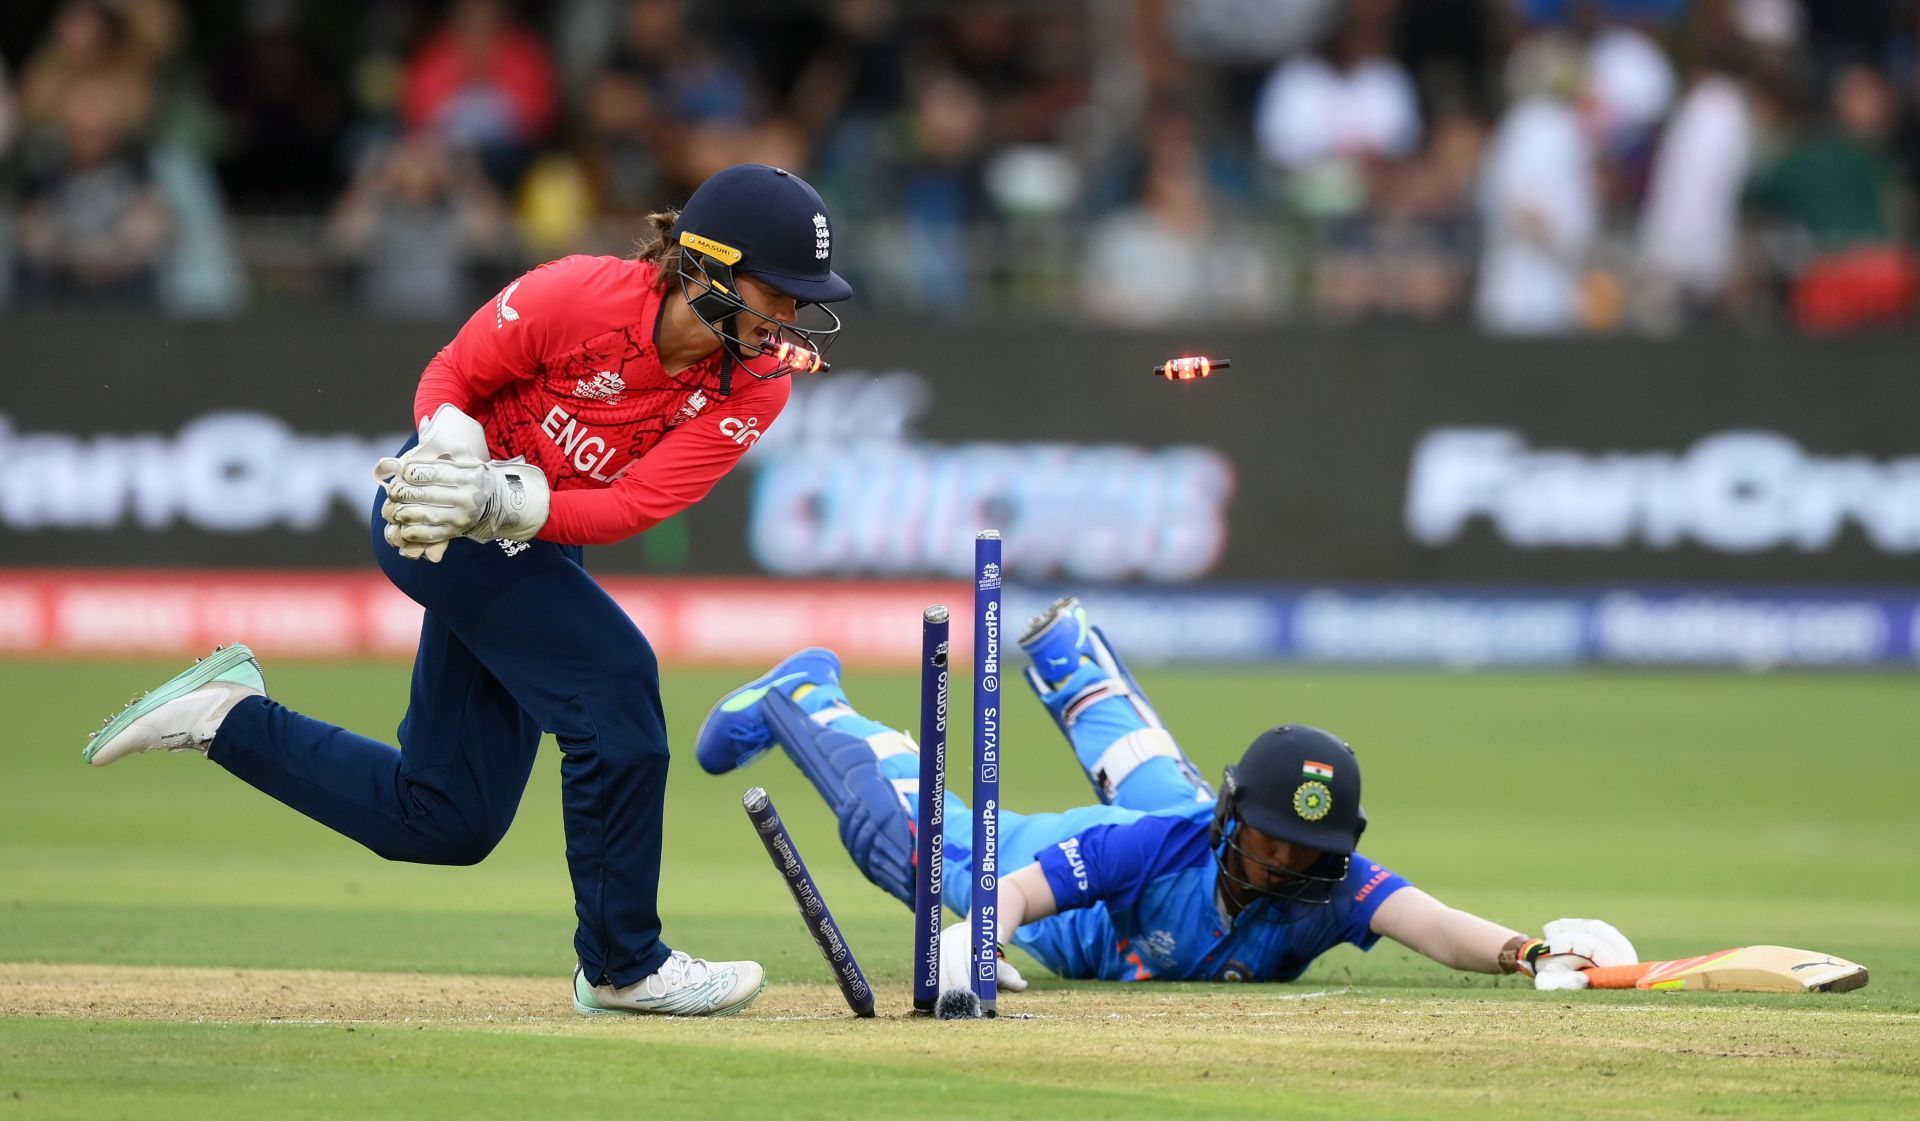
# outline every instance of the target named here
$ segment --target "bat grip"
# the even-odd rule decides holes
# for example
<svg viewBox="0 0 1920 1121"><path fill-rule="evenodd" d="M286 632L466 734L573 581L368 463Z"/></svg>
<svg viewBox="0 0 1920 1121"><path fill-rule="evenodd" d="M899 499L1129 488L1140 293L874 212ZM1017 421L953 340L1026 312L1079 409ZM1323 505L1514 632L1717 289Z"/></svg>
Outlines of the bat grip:
<svg viewBox="0 0 1920 1121"><path fill-rule="evenodd" d="M1627 965L1608 967L1591 967L1582 971L1589 980L1592 989L1631 989L1637 987L1637 982L1649 972L1656 963L1641 962Z"/></svg>

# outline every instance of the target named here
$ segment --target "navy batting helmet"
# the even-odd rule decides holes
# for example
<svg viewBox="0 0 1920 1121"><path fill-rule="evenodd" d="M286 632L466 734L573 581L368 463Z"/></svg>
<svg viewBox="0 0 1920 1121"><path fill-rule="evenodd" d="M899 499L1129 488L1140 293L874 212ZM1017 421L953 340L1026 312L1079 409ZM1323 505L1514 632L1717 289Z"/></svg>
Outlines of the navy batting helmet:
<svg viewBox="0 0 1920 1121"><path fill-rule="evenodd" d="M1252 860L1234 837L1242 823L1272 838L1319 852L1321 856L1304 871L1287 870L1280 889L1264 892L1292 902L1329 903L1333 887L1345 878L1351 856L1367 824L1360 802L1361 776L1356 756L1346 743L1325 730L1302 725L1286 725L1267 730L1253 741L1238 764L1225 767L1216 806L1211 838L1222 871L1244 890L1256 890L1226 863L1230 851L1243 861Z"/></svg>

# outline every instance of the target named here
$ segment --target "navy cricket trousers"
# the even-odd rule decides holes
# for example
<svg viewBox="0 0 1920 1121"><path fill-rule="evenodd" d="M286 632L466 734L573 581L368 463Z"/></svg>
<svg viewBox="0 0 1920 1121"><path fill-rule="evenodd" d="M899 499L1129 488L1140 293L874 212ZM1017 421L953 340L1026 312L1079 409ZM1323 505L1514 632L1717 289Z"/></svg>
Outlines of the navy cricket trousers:
<svg viewBox="0 0 1920 1121"><path fill-rule="evenodd" d="M389 859L430 864L473 864L485 857L505 834L522 799L542 730L554 733L561 751L567 856L576 898L576 954L590 982L625 986L655 972L670 952L660 940L657 894L668 749L655 654L643 634L580 565L581 548L536 541L523 546L455 539L440 564L404 559L384 540L377 495L372 524L375 555L389 580L426 609L399 750L265 700L250 698L234 708L211 745L208 757L254 787Z"/></svg>

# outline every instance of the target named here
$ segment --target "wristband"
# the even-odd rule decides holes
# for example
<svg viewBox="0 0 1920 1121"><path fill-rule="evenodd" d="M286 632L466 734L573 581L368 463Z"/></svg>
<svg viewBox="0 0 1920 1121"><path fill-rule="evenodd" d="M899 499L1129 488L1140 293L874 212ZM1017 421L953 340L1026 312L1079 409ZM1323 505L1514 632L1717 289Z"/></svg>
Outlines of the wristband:
<svg viewBox="0 0 1920 1121"><path fill-rule="evenodd" d="M1523 972L1529 976L1533 975L1535 961L1548 952L1548 944L1541 939L1516 936L1505 943L1498 956L1498 965L1502 973Z"/></svg>

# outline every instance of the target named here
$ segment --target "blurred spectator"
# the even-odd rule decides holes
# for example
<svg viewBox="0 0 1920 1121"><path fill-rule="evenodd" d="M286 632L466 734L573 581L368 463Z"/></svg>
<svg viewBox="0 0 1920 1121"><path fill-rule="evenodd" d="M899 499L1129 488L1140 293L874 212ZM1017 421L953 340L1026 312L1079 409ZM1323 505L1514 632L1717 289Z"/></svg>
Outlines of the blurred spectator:
<svg viewBox="0 0 1920 1121"><path fill-rule="evenodd" d="M898 113L905 92L904 59L907 45L901 31L895 0L832 0L827 37L794 84L787 111L812 142L812 180L834 200L837 215L868 216L878 205L869 171L883 157L887 125Z"/></svg>
<svg viewBox="0 0 1920 1121"><path fill-rule="evenodd" d="M332 216L331 231L335 246L358 264L360 303L373 314L399 318L444 316L470 310L469 270L499 253L506 228L501 202L470 153L450 153L430 134L414 133L384 150L374 150Z"/></svg>
<svg viewBox="0 0 1920 1121"><path fill-rule="evenodd" d="M1753 118L1742 76L1745 67L1731 58L1706 65L1692 83L1661 138L1653 160L1650 185L1639 230L1639 251L1649 287L1645 298L1698 306L1719 299L1732 279L1738 246L1741 193L1749 172L1755 142Z"/></svg>
<svg viewBox="0 0 1920 1121"><path fill-rule="evenodd" d="M489 178L502 190L511 190L552 127L558 110L556 78L547 49L538 37L514 21L506 0L455 0L447 18L408 60L402 97L403 120L409 131L427 131L451 148L474 151Z"/></svg>
<svg viewBox="0 0 1920 1121"><path fill-rule="evenodd" d="M1278 272L1264 243L1221 220L1220 203L1208 190L1194 129L1173 127L1170 118L1148 141L1144 182L1138 203L1096 224L1083 263L1079 284L1082 308L1094 322L1115 327L1149 327L1197 319L1254 320L1272 317L1279 308Z"/></svg>
<svg viewBox="0 0 1920 1121"><path fill-rule="evenodd" d="M1151 26L1144 45L1164 66L1179 68L1183 59L1212 63L1234 59L1265 61L1308 48L1322 39L1338 18L1342 0L1145 0L1141 6L1163 8L1164 26ZM1162 35L1171 37L1180 57L1170 57L1170 52L1160 50Z"/></svg>
<svg viewBox="0 0 1920 1121"><path fill-rule="evenodd" d="M689 0L629 0L622 41L610 66L610 72L637 80L660 101L660 111L671 120L690 125L743 126L757 119L764 111L763 96L751 67L740 48L709 28L692 28Z"/></svg>
<svg viewBox="0 0 1920 1121"><path fill-rule="evenodd" d="M1262 200L1257 160L1250 155L1244 136L1210 124L1196 97L1167 94L1150 99L1138 122L1112 145L1112 150L1091 177L1085 200L1087 213L1097 218L1137 201L1155 138L1176 131L1198 147L1202 172L1211 189L1238 205L1253 206Z"/></svg>
<svg viewBox="0 0 1920 1121"><path fill-rule="evenodd" d="M0 57L0 160L4 160L10 150L16 126L16 114L15 101L9 74L4 57Z"/></svg>
<svg viewBox="0 0 1920 1121"><path fill-rule="evenodd" d="M1898 0L1806 0L1805 11L1808 36L1819 78L1833 78L1842 67L1855 64L1881 64L1888 61L1890 49L1900 28L1896 21L1900 8L1907 7L1908 32L1915 17L1910 5Z"/></svg>
<svg viewBox="0 0 1920 1121"><path fill-rule="evenodd" d="M1498 102L1499 51L1494 46L1494 35L1501 22L1501 13L1485 0L1415 0L1398 4L1395 33L1396 56L1402 60L1421 95L1422 104L1456 106L1483 118L1490 118Z"/></svg>
<svg viewBox="0 0 1920 1121"><path fill-rule="evenodd" d="M123 85L107 72L66 83L58 107L58 143L34 158L29 170L19 232L23 296L26 300L95 303L144 303L153 299L155 266L168 230L167 216L153 184L146 153L138 140Z"/></svg>
<svg viewBox="0 0 1920 1121"><path fill-rule="evenodd" d="M114 84L122 114L132 127L144 127L154 108L154 61L134 35L134 28L123 10L108 0L67 0L54 15L54 24L21 73L19 88L20 120L27 129L60 127L60 109L70 89L82 83Z"/></svg>
<svg viewBox="0 0 1920 1121"><path fill-rule="evenodd" d="M1523 45L1509 61L1508 81L1513 101L1495 128L1483 169L1481 207L1484 239L1476 300L1477 319L1489 331L1505 334L1554 333L1573 329L1580 321L1581 282L1600 217L1594 171L1595 151L1573 103L1580 79L1580 57L1570 44L1554 35L1542 35Z"/></svg>
<svg viewBox="0 0 1920 1121"><path fill-rule="evenodd" d="M1638 205L1644 195L1657 129L1675 99L1678 80L1672 64L1658 42L1639 28L1613 23L1595 28L1587 45L1580 104L1583 121L1597 143L1606 209L1612 212Z"/></svg>
<svg viewBox="0 0 1920 1121"><path fill-rule="evenodd" d="M1777 160L1762 168L1749 187L1748 199L1756 208L1807 233L1819 248L1828 249L1857 244L1884 244L1895 237L1904 203L1901 172L1892 159L1891 142L1895 110L1893 91L1885 78L1872 68L1856 65L1842 70L1834 80L1830 97L1831 125L1797 137Z"/></svg>
<svg viewBox="0 0 1920 1121"><path fill-rule="evenodd" d="M220 172L230 202L251 210L317 210L336 197L340 189L339 148L348 124L344 80L301 32L301 6L294 0L263 0L243 8L244 33L216 78L215 92L226 121L226 141Z"/></svg>
<svg viewBox="0 0 1920 1121"><path fill-rule="evenodd" d="M15 132L16 114L13 94L5 60L0 56L0 311L12 303L14 274L13 186L8 170L11 165L11 147Z"/></svg>
<svg viewBox="0 0 1920 1121"><path fill-rule="evenodd" d="M130 18L126 6L107 0L67 0L57 10L48 38L28 60L22 74L20 98L22 127L52 134L66 126L61 109L79 86L92 87L87 97L98 98L105 89L116 104L115 115L128 130L143 130L152 117L156 95L156 44L140 38L141 27Z"/></svg>
<svg viewBox="0 0 1920 1121"><path fill-rule="evenodd" d="M745 160L783 165L798 161L745 151L735 160L713 148L751 148L751 141L743 142L763 115L763 99L752 73L735 48L691 27L687 0L628 0L621 23L620 38L604 73L593 83L587 110L593 138L589 162L603 206L613 214L639 216L659 208L663 198L682 198L703 180L708 170Z"/></svg>
<svg viewBox="0 0 1920 1121"><path fill-rule="evenodd" d="M1690 0L1513 0L1512 5L1528 25L1535 28L1566 28L1581 22L1667 24L1687 10Z"/></svg>
<svg viewBox="0 0 1920 1121"><path fill-rule="evenodd" d="M1418 321L1439 320L1462 306L1472 263L1475 228L1475 182L1487 139L1483 123L1464 109L1444 109L1437 115L1426 148L1414 159L1390 168L1383 177L1375 209L1365 221L1343 222L1330 230L1323 245L1314 284L1315 308L1326 318L1338 322L1380 317Z"/></svg>
<svg viewBox="0 0 1920 1121"><path fill-rule="evenodd" d="M964 312L972 296L970 284L974 269L974 246L969 235L986 213L982 162L986 107L977 91L957 75L944 70L928 75L914 86L911 127L889 173L891 209L901 228L890 249L889 273L914 307L950 315Z"/></svg>
<svg viewBox="0 0 1920 1121"><path fill-rule="evenodd" d="M1807 243L1804 260L1789 250L1782 262L1798 274L1793 281L1792 308L1802 326L1826 330L1895 322L1909 313L1915 296L1916 270L1913 250L1897 244L1908 226L1909 189L1893 156L1892 141L1896 109L1892 87L1876 69L1854 64L1836 73L1830 96L1831 125L1797 137L1779 158L1761 170L1749 185L1747 197L1757 210L1783 224Z"/></svg>
<svg viewBox="0 0 1920 1121"><path fill-rule="evenodd" d="M47 22L39 42L4 44L17 68L7 200L0 197L0 274L31 280L43 299L74 285L21 255L21 192L32 169L44 251L49 184L104 175L157 205L165 234L108 293L152 289L167 312L224 313L241 305L253 279L271 291L317 293L331 263L307 222L338 197L341 232L396 221L420 245L456 246L450 273L422 289L376 296L377 278L403 266L370 262L366 299L398 309L478 278L461 260L506 243L520 257L624 246L624 220L672 203L717 166L749 159L806 168L849 217L840 238L877 301L956 314L1100 304L1078 277L1099 256L1120 276L1147 275L1146 246L1165 246L1173 269L1225 261L1250 277L1213 302L1158 286L1148 317L1173 304L1211 318L1255 290L1270 310L1293 277L1309 283L1314 311L1332 321L1440 318L1472 306L1497 331L1553 331L1612 322L1627 308L1657 327L1709 306L1735 312L1811 308L1898 294L1920 177L1920 9L1914 1L1683 0L1123 0L1117 5L875 0L381 0L225 0L188 6L180 0L36 0L41 16L0 22L0 35ZM115 156L88 168L68 167L69 90L87 88L77 118L108 89L124 134ZM1250 240L1221 213L1256 207L1276 182L1307 225L1292 259L1294 230ZM1770 127L1783 102L1779 76L1835 95L1826 126ZM1206 238L1242 240L1220 257L1178 242L1198 200ZM1732 186L1756 163L1748 212L1736 212ZM1492 74L1531 73L1503 107ZM216 76L217 119L200 94L202 67ZM418 131L438 141L428 155L393 138ZM208 172L217 138L227 198ZM7 143L8 107L0 75L0 152ZM1692 68L1681 91L1668 42ZM468 181L476 165L497 185L483 194ZM255 217L229 236L229 206ZM1700 62L1740 57L1745 74ZM378 259L379 234L354 241Z"/></svg>
<svg viewBox="0 0 1920 1121"><path fill-rule="evenodd" d="M1061 107L1042 92L1045 70L1038 16L1025 15L1009 0L979 0L935 22L925 37L931 65L950 71L977 94L984 110L984 136L991 142L1015 141L1048 142L1055 140L1056 113Z"/></svg>
<svg viewBox="0 0 1920 1121"><path fill-rule="evenodd" d="M1269 162L1289 175L1289 192L1296 206L1311 217L1328 218L1354 214L1365 206L1370 190L1369 181L1379 163L1411 157L1420 142L1421 117L1413 83L1400 63L1390 56L1393 0L1353 0L1323 53L1289 58L1274 70L1260 97L1254 124L1257 147Z"/></svg>
<svg viewBox="0 0 1920 1121"><path fill-rule="evenodd" d="M1728 28L1743 42L1761 51L1785 51L1795 49L1806 36L1807 11L1798 0L1727 0L1728 10L1724 13ZM1709 46L1724 47L1725 43L1714 43Z"/></svg>

